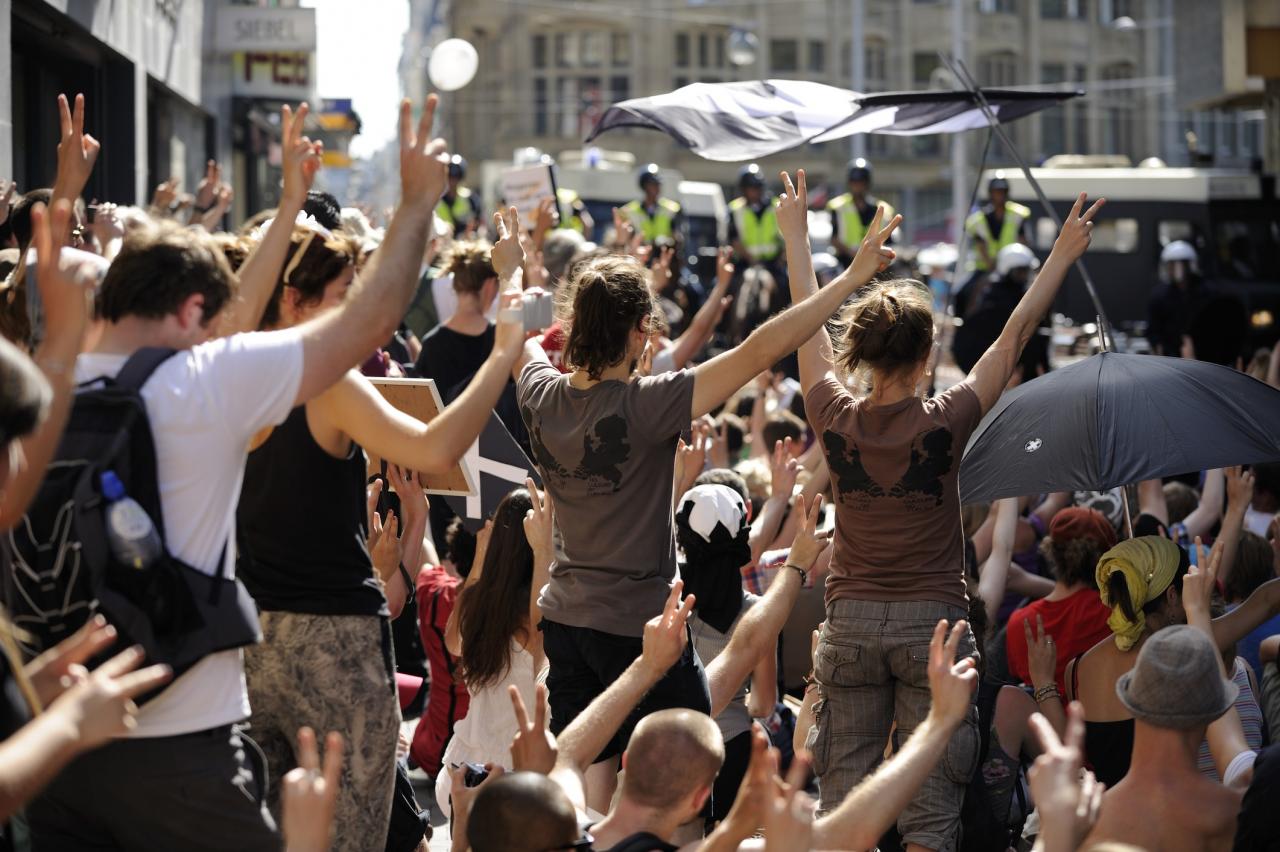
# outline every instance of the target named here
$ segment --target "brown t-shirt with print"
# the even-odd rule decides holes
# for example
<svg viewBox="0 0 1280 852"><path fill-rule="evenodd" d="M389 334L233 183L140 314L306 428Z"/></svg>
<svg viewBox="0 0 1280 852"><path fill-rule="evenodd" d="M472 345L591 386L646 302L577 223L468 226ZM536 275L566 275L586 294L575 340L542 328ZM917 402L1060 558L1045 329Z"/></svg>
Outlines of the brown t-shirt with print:
<svg viewBox="0 0 1280 852"><path fill-rule="evenodd" d="M629 381L604 381L584 390L571 386L569 377L544 361L528 363L520 375L516 392L535 460L554 505L558 532L556 562L538 603L549 621L626 636L642 637L645 621L661 613L677 568L672 499L676 442L691 420L694 377L688 370Z"/></svg>
<svg viewBox="0 0 1280 852"><path fill-rule="evenodd" d="M931 400L911 397L889 405L873 405L856 397L830 376L816 384L805 397L807 416L821 443L831 474L836 506L836 532L825 600L851 599L881 601L933 601L968 607L963 571L963 546L958 487L958 470L965 445L981 417L981 404L969 384L959 384Z"/></svg>

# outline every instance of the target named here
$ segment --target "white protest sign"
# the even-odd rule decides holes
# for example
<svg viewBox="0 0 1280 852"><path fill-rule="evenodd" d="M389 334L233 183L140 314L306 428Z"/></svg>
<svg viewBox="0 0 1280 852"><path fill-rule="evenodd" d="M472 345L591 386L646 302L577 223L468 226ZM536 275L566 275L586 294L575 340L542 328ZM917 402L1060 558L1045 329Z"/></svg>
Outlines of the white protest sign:
<svg viewBox="0 0 1280 852"><path fill-rule="evenodd" d="M512 168L501 175L500 192L506 206L516 206L522 221L532 222L540 200L547 198L554 198L554 185L552 175L552 166L542 164Z"/></svg>

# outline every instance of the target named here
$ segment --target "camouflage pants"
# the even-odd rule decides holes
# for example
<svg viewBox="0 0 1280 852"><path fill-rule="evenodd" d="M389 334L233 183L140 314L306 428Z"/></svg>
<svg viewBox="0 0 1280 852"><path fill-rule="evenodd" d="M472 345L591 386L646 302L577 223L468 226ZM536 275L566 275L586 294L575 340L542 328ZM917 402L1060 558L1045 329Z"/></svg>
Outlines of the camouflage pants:
<svg viewBox="0 0 1280 852"><path fill-rule="evenodd" d="M387 619L375 616L328 616L269 611L261 613L263 643L245 649L245 669L252 712L249 735L261 746L266 756L270 782L268 804L278 822L281 777L297 765L295 750L297 730L304 725L314 729L323 749L325 733L338 730L346 740L346 753L334 824L333 850L382 850L388 829L395 777L396 749L401 718L394 683Z"/></svg>

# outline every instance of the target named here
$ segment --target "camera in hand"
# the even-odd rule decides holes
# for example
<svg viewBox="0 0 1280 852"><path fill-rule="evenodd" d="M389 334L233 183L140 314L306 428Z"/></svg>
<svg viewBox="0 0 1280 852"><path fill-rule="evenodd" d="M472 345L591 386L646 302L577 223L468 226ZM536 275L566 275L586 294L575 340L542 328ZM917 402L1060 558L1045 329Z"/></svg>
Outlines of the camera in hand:
<svg viewBox="0 0 1280 852"><path fill-rule="evenodd" d="M464 777L464 785L469 788L478 786L488 777L489 772L483 764L471 763L465 763L466 770Z"/></svg>
<svg viewBox="0 0 1280 852"><path fill-rule="evenodd" d="M553 297L551 293L541 288L534 287L524 291L522 295L524 326L525 332L542 331L550 327L553 322Z"/></svg>

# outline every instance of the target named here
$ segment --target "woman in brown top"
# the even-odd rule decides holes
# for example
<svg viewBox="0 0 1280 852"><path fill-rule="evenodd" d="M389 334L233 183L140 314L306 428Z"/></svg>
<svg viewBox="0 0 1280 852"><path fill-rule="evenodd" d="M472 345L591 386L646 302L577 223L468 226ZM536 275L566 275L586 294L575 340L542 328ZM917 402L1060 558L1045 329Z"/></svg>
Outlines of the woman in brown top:
<svg viewBox="0 0 1280 852"><path fill-rule="evenodd" d="M961 455L971 432L1008 384L1026 343L1051 305L1070 265L1086 250L1100 200L1082 214L1086 195L1080 194L1045 265L1015 309L1003 332L962 383L928 400L918 394L935 341L930 294L918 281L874 281L843 309L836 347L824 329L799 350L800 377L809 419L823 447L835 491L836 529L831 572L826 589L827 614L814 667L820 691L811 742L824 812L835 806L879 763L895 719L899 738L906 738L928 714L927 645L938 620L963 620L967 610L957 476ZM947 849L956 836L963 793L979 759L975 710L959 729L937 767L898 822L907 849ZM807 237L805 176L800 171L795 189L784 172L785 193L778 207L779 227L786 241L792 300L801 300L816 289ZM884 225L881 207L846 275L867 277L886 268L894 253L880 246L901 218ZM853 374L866 381L866 394L854 395L844 381ZM966 653L975 650L970 633Z"/></svg>

